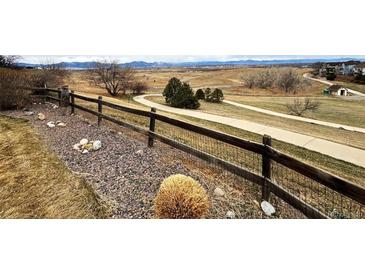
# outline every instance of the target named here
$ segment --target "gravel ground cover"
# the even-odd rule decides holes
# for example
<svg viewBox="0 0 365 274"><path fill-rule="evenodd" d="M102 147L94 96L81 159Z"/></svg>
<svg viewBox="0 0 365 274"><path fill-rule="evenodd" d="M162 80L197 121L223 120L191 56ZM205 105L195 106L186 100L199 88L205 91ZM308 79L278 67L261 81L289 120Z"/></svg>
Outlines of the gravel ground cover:
<svg viewBox="0 0 365 274"><path fill-rule="evenodd" d="M70 170L80 175L85 176L93 188L113 206L113 213L112 218L154 218L153 201L162 180L170 175L179 173L191 176L200 182L207 191L211 202L211 208L209 218L226 218L227 216L237 218L268 218L262 211L259 204L261 192L259 188L247 183L238 184L236 177L213 168L202 161L168 146L157 142L153 148L147 147L147 137L143 135L121 127L114 126L104 123L99 127L95 124L95 119L79 111L76 115L69 115L70 110L65 108L54 108L50 103L41 105L33 105L28 111L34 111L34 115L24 111L15 111L7 112L3 114L18 117L27 118L49 147L63 160ZM276 207L276 214L270 218L303 218L303 215L284 203L273 197L270 202ZM100 140L102 144L101 149L84 154L74 149L73 146L84 138L91 140ZM49 128L46 124L51 121L62 121L66 126ZM43 113L47 119L42 121L37 119L37 113ZM218 195L214 192L218 186L223 191L224 195Z"/></svg>

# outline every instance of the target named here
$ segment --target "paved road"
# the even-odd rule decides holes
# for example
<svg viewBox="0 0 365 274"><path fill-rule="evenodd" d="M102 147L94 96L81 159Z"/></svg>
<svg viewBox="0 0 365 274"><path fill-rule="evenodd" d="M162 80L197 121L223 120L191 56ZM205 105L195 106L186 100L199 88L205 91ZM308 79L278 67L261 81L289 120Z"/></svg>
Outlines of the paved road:
<svg viewBox="0 0 365 274"><path fill-rule="evenodd" d="M314 137L289 131L244 120L226 117L205 113L195 110L190 110L175 108L152 102L145 98L147 96L162 96L159 94L150 94L133 97L133 99L137 102L150 107L154 107L157 109L168 112L206 120L223 124L241 129L262 135L266 134L277 140L305 148L314 151L363 167L365 167L365 150L359 149Z"/></svg>
<svg viewBox="0 0 365 274"><path fill-rule="evenodd" d="M322 83L330 86L334 84L334 83L331 82L327 80L315 78L311 77L309 73L307 73L302 76L308 79ZM365 94L358 91L357 91L350 89L347 88L348 92L349 92L355 95L365 97Z"/></svg>
<svg viewBox="0 0 365 274"><path fill-rule="evenodd" d="M316 124L330 127L339 128L351 131L357 131L355 132L365 133L365 128L356 127L345 125L334 123L318 120L290 115L277 112L264 109L248 105L235 102L227 100L224 100L223 102L239 107L266 114L270 115L284 118L289 119L296 120L313 124Z"/></svg>

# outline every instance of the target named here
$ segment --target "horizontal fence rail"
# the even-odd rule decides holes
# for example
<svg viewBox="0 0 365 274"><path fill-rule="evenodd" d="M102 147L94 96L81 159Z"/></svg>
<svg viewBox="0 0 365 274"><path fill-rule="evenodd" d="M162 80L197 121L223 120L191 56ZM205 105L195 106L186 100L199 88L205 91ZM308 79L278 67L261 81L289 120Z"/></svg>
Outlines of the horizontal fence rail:
<svg viewBox="0 0 365 274"><path fill-rule="evenodd" d="M149 111L131 108L103 101L101 95L97 99L75 94L72 90L69 94L69 104L71 108L71 113L75 113L75 108L89 113L98 117L98 126L103 119L121 126L129 128L148 136L148 146L153 146L154 140L157 140L196 157L214 164L229 172L245 179L261 187L263 200L268 200L270 193L275 195L310 218L330 218L343 217L338 211L334 210L337 215L330 216L331 209L339 204L338 208L342 213L342 207L350 208L349 215L361 219L365 205L365 188L316 167L310 165L281 152L271 147L271 140L270 136L264 136L264 144L248 141L232 135L195 125L156 113L154 108ZM191 132L230 146L230 147L250 152L260 156L262 165L260 172L255 171L203 150L177 140L164 134L156 132L157 126L156 121L161 122L187 132ZM103 113L103 106L125 113L149 119L149 125L139 125L124 121ZM61 102L62 90L44 88L40 90L58 94L57 98L48 94L47 98ZM96 111L76 103L75 99L96 104ZM285 169L294 173L290 176L284 176L279 172ZM308 192L308 185L313 186ZM319 200L327 200L322 202Z"/></svg>

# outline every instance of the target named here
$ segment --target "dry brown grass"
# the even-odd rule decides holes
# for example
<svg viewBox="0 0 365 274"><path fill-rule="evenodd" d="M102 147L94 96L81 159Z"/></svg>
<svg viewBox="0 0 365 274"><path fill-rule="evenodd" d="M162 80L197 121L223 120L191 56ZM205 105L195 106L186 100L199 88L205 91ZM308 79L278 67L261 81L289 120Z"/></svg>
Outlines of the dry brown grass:
<svg viewBox="0 0 365 274"><path fill-rule="evenodd" d="M15 119L3 116L0 117L0 218L104 218L110 216L110 212L109 208L82 178L78 177L65 167L55 155L48 150L30 126L27 121L20 119Z"/></svg>
<svg viewBox="0 0 365 274"><path fill-rule="evenodd" d="M192 178L184 175L176 174L178 175L173 175L167 178L162 182L154 204L155 211L158 218L169 219L192 219L203 218L207 215L210 205L207 194L203 187Z"/></svg>
<svg viewBox="0 0 365 274"><path fill-rule="evenodd" d="M161 93L171 77L176 77L185 82L187 82L195 89L208 87L213 88L217 87L222 89L226 95L230 94L235 95L258 96L282 96L287 94L277 88L267 89L262 89L256 88L250 89L244 86L241 78L245 75L258 72L266 68L235 67L237 68L209 68L205 69L197 68L172 68L150 69L138 69L136 75L137 79L146 83L151 88L146 92L151 93ZM72 71L70 76L65 80L65 84L69 85L71 89L82 92L93 94L108 96L106 90L95 86L88 81L86 75L87 71ZM314 81L307 89L297 93L303 96L320 96L325 85ZM298 73L303 74L309 70L297 68Z"/></svg>

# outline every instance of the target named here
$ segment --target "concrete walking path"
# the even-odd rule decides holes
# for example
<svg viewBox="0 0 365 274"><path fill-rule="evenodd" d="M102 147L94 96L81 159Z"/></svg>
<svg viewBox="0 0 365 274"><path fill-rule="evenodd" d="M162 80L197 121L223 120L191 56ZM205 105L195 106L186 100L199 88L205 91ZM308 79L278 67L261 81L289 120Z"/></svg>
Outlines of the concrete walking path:
<svg viewBox="0 0 365 274"><path fill-rule="evenodd" d="M365 150L360 149L314 137L289 131L244 120L232 118L211 114L201 112L197 110L191 110L175 108L148 101L145 97L150 96L161 96L161 94L148 94L134 97L133 100L144 105L168 112L176 114L184 115L209 121L219 123L241 129L262 135L266 134L277 140L281 141L301 147L327 155L365 168Z"/></svg>
<svg viewBox="0 0 365 274"><path fill-rule="evenodd" d="M340 124L323 121L319 120L302 117L291 115L281 113L264 109L248 105L235 102L227 100L223 100L223 102L232 105L250 110L270 115L284 118L288 119L297 120L303 122L331 127L341 129L363 133L365 133L365 128L356 127Z"/></svg>

